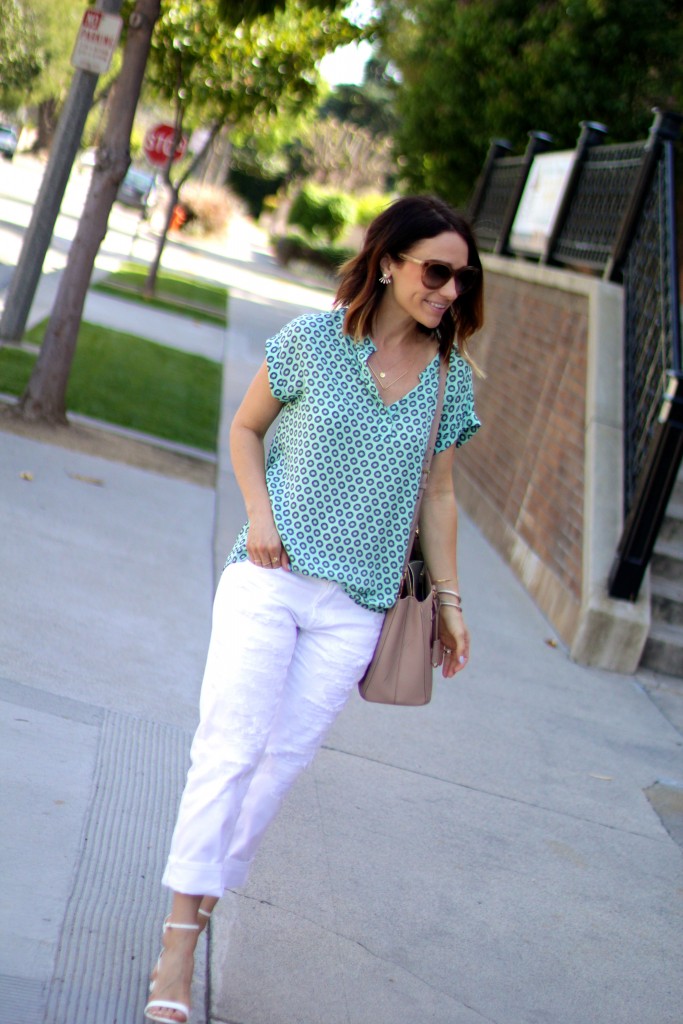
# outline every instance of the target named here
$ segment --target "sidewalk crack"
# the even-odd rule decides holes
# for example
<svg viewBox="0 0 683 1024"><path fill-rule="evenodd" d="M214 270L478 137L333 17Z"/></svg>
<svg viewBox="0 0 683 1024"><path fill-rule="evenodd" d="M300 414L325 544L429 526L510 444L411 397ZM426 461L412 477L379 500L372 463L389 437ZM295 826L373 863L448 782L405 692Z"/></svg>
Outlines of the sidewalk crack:
<svg viewBox="0 0 683 1024"><path fill-rule="evenodd" d="M445 785L481 794L537 810L546 811L564 818L587 823L625 835L630 835L660 844L667 841L662 837L654 836L640 831L619 826L547 805L471 784L441 777L432 773L394 764L390 762L370 757L329 745L323 745L321 749L327 751L371 763L400 772L435 781Z"/></svg>
<svg viewBox="0 0 683 1024"><path fill-rule="evenodd" d="M390 966L393 971L400 972L413 978L422 985L441 996L445 997L453 1003L476 1014L479 1019L487 1024L501 1024L496 1019L487 1016L475 1007L452 995L436 985L432 984L414 971L407 967L383 956L372 949L359 940L351 937L338 930L330 928L306 915L273 902L241 893L234 893L238 898L268 906L280 912L312 925L323 933L333 936L361 949L379 962ZM219 1024L241 1024L241 1022L212 1018Z"/></svg>

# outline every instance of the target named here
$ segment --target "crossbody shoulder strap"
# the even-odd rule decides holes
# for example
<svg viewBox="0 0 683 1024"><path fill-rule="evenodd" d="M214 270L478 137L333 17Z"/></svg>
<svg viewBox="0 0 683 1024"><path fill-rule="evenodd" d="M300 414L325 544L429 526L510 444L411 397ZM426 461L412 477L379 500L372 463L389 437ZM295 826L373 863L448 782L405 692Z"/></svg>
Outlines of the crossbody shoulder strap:
<svg viewBox="0 0 683 1024"><path fill-rule="evenodd" d="M403 576L407 569L416 536L422 500L428 483L432 460L443 409L448 365L441 356L439 362L439 377L436 407L422 465L418 492L403 568Z"/></svg>

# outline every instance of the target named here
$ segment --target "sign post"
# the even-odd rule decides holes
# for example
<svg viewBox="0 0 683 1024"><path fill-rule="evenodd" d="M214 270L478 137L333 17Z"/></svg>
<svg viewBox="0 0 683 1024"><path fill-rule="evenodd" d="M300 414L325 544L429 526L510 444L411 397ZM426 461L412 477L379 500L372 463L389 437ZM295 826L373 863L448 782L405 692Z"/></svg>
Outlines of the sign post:
<svg viewBox="0 0 683 1024"><path fill-rule="evenodd" d="M38 196L33 207L30 223L24 238L19 258L10 282L0 323L0 339L18 341L22 338L62 200L88 115L91 109L99 72L77 67L61 114ZM84 19L97 15L97 25L101 24L99 17L116 19L117 23L122 23L119 13L123 0L97 0L97 7L86 10ZM78 60L78 40L74 53Z"/></svg>

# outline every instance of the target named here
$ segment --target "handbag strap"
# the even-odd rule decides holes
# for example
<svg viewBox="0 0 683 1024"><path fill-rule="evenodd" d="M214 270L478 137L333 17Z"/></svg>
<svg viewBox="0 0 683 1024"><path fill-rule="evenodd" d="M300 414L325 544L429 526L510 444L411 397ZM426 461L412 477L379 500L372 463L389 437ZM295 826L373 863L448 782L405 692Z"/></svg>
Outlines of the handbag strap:
<svg viewBox="0 0 683 1024"><path fill-rule="evenodd" d="M417 531L422 500L428 483L432 460L443 409L448 366L441 356L439 362L439 377L436 407L422 465L417 498L411 526L402 575L404 577L407 570Z"/></svg>

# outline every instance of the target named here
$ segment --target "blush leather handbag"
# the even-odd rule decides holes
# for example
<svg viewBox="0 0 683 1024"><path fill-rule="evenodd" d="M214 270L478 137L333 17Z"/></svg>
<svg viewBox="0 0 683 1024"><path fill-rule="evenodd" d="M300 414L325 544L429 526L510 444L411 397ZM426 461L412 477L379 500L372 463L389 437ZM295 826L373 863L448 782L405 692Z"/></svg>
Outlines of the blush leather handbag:
<svg viewBox="0 0 683 1024"><path fill-rule="evenodd" d="M420 508L427 483L443 407L446 378L448 369L444 361L440 360L439 383L436 409L423 462L420 481L398 596L394 605L387 611L374 654L359 685L359 693L367 701L393 705L418 706L429 703L432 693L432 669L443 662L443 649L438 637L438 608L436 593L421 555L417 536Z"/></svg>

